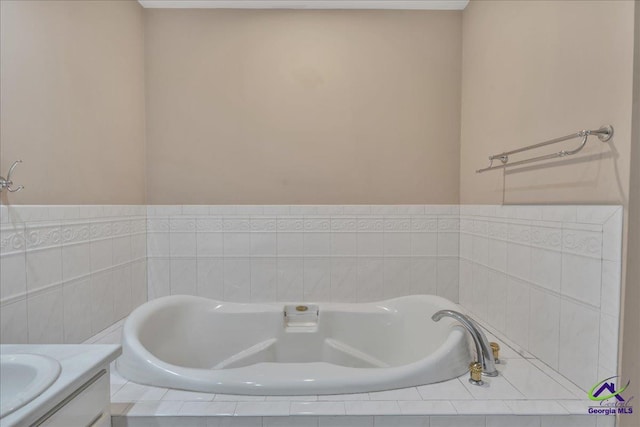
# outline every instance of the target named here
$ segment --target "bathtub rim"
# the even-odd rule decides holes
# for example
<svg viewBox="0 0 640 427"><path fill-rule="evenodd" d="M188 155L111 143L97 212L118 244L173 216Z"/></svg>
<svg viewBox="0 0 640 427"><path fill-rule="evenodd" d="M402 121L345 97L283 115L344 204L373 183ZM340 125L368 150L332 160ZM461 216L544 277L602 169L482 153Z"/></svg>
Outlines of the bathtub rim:
<svg viewBox="0 0 640 427"><path fill-rule="evenodd" d="M169 303L195 302L211 305L218 303L243 308L253 307L248 312L256 312L255 307L270 312L282 312L277 307L297 303L292 302L258 303L243 303L229 302L189 295L171 295L147 302L132 312L125 322L122 337L123 355L116 361L116 366L123 376L133 381L147 385L203 392L252 395L312 395L353 393L385 390L440 382L462 375L467 371L471 358L465 329L450 318L440 325L450 328L445 340L436 350L415 361L402 365L380 368L354 368L322 362L290 363L262 362L242 367L211 370L175 365L160 359L145 347L139 338L139 333L145 319L150 313ZM434 295L412 295L378 301L359 303L314 303L321 306L329 304L332 308L352 308L356 306L382 305L409 298L426 298L438 304L438 308L458 308L453 302ZM431 363L451 358L456 366L446 373L426 382L418 374L427 370ZM300 388L300 378L304 371L305 375L310 371L323 373L320 377L312 379L314 389L291 392ZM261 377L266 367L270 375L278 375L277 385L260 383L255 379ZM358 381L358 385L346 384L342 387L336 385L346 375ZM384 387L373 385L382 381L388 385ZM148 373L150 369L156 373Z"/></svg>

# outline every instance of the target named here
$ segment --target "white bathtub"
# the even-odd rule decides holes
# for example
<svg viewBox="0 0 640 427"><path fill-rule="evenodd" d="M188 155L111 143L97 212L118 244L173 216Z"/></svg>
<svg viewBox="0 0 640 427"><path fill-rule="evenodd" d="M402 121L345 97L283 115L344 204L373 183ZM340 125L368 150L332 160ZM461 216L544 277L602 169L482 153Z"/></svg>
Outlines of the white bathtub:
<svg viewBox="0 0 640 427"><path fill-rule="evenodd" d="M430 318L437 310L458 308L452 302L436 296L419 295L398 298L380 302L351 304L335 303L306 304L297 310L295 305L278 303L260 304L246 304L223 302L192 296L170 296L151 301L134 310L124 324L123 339L123 355L117 360L117 369L123 376L138 383L180 389L214 393L268 395L338 394L385 390L444 381L467 372L471 357L464 329L448 317L436 323Z"/></svg>

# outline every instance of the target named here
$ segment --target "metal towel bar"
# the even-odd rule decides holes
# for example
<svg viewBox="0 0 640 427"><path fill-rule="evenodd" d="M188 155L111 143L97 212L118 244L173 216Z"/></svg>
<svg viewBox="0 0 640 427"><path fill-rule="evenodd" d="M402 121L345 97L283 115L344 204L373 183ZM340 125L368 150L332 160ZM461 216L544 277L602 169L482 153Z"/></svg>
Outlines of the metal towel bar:
<svg viewBox="0 0 640 427"><path fill-rule="evenodd" d="M489 156L490 163L488 167L476 170L476 174L491 170L500 169L550 159L569 156L577 153L584 148L590 135L597 135L600 141L605 142L609 141L613 135L614 131L612 125L607 125L595 130L584 130L568 135L524 147ZM573 139L582 137L582 142L578 147L572 150L562 150L557 152L539 156L514 162L509 162L509 156L518 153L561 142ZM503 163L494 166L492 161L498 159Z"/></svg>

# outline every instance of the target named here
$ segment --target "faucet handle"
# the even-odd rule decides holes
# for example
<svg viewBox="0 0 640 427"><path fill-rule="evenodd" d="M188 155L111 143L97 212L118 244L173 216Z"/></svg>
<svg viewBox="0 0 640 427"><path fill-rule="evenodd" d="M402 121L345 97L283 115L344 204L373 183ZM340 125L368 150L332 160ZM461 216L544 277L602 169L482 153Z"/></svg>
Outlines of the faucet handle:
<svg viewBox="0 0 640 427"><path fill-rule="evenodd" d="M500 347L498 343L494 342L490 342L490 346L492 351L495 363L498 364L500 363L499 357L499 353Z"/></svg>
<svg viewBox="0 0 640 427"><path fill-rule="evenodd" d="M474 385L481 386L485 383L482 379L482 374L483 370L481 362L472 362L469 366L470 375L469 382Z"/></svg>

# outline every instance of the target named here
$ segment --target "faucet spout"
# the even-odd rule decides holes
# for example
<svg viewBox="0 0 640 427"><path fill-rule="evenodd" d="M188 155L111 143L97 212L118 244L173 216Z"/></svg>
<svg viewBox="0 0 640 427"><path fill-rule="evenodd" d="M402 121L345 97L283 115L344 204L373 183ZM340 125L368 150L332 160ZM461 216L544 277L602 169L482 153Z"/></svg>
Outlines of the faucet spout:
<svg viewBox="0 0 640 427"><path fill-rule="evenodd" d="M475 321L474 321L469 317L459 312L452 310L441 310L432 315L432 320L437 321L441 320L444 317L450 317L456 320L464 326L470 334L474 342L478 359L482 363L483 371L483 375L493 377L498 375L498 372L495 366L495 361L491 347L485 335Z"/></svg>

